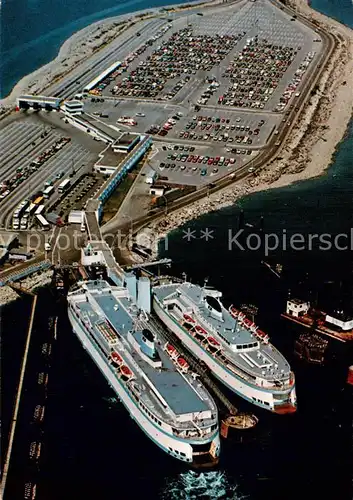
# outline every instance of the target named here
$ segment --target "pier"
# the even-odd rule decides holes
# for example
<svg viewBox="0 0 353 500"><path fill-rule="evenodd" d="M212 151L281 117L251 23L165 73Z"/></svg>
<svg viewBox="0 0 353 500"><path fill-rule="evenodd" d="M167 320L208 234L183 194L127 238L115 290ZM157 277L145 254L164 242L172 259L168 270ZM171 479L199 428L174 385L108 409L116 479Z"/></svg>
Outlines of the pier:
<svg viewBox="0 0 353 500"><path fill-rule="evenodd" d="M36 310L37 302L37 295L34 295L32 305L31 312L26 341L22 363L15 405L13 416L11 424L8 447L6 457L4 464L0 487L0 496L2 500L4 500L4 496L8 472L10 464L12 450L13 444L16 428L21 397L23 385L24 377L26 369L29 349L32 333L34 318Z"/></svg>

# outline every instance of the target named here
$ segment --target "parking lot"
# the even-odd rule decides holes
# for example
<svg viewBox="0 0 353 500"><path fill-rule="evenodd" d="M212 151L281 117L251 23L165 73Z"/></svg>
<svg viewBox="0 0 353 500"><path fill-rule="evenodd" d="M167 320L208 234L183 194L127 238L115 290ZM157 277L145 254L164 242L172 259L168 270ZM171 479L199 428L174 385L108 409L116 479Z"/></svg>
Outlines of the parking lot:
<svg viewBox="0 0 353 500"><path fill-rule="evenodd" d="M71 210L83 210L84 207L88 199L92 197L99 189L105 180L103 175L97 174L83 174L80 178L67 192L64 192L56 202L50 206L50 211L53 211L65 219Z"/></svg>
<svg viewBox="0 0 353 500"><path fill-rule="evenodd" d="M159 143L154 145L154 150L149 161L149 165L153 167L159 175L162 183L164 180L177 185L194 185L198 186L220 178L231 173L244 166L258 154L258 152L235 147L222 149L217 146L190 146L181 143L177 144Z"/></svg>
<svg viewBox="0 0 353 500"><path fill-rule="evenodd" d="M175 21L161 35L158 41L150 40L125 59L121 68L103 82L99 91L103 95L134 99L166 100L170 102L182 104L217 105L245 108L282 111L289 100L297 94L306 69L314 66L314 62L320 51L320 40L314 32L265 0L256 0L213 13L205 13L202 17L192 14L187 20L187 25L183 24L181 19ZM211 90L207 80L211 76L218 85ZM304 71L297 71L305 59L309 62ZM281 103L285 105L277 107Z"/></svg>
<svg viewBox="0 0 353 500"><path fill-rule="evenodd" d="M200 112L195 112L189 116L180 118L180 120L174 120L175 124L168 130L168 137L182 139L194 142L203 142L209 144L211 140L215 145L229 147L240 144L244 147L257 148L264 147L269 138L270 134L275 132L280 123L280 117L273 115L260 115L253 113L236 113L226 110L210 112L211 110L202 108Z"/></svg>
<svg viewBox="0 0 353 500"><path fill-rule="evenodd" d="M38 124L38 115L28 115L18 115L18 119L11 122L2 129L1 140L2 151L6 152L1 159L0 182L1 180L0 211L1 223L6 227L12 227L12 213L20 202L33 196L38 192L45 190L45 183L49 181L54 187L54 193L49 201L55 200L57 196L56 188L64 176L80 175L80 170L87 167L95 157L92 153L80 144L58 130Z"/></svg>

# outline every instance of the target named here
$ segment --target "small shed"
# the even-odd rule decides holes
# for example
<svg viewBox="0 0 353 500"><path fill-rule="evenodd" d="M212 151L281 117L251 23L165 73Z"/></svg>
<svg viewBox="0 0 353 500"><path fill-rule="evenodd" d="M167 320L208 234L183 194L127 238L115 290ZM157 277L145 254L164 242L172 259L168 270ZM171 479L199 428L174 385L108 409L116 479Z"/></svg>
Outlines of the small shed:
<svg viewBox="0 0 353 500"><path fill-rule="evenodd" d="M31 259L33 256L33 254L24 250L20 249L13 249L9 251L9 259L12 260L18 260L25 261Z"/></svg>
<svg viewBox="0 0 353 500"><path fill-rule="evenodd" d="M164 195L165 189L163 186L151 186L149 192L150 195L153 195L159 197Z"/></svg>

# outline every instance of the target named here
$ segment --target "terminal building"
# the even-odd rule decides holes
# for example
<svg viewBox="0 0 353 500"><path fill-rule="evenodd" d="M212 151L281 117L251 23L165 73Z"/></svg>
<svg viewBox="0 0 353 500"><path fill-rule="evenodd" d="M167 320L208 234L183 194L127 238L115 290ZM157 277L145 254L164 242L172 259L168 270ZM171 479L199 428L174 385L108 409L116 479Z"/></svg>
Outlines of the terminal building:
<svg viewBox="0 0 353 500"><path fill-rule="evenodd" d="M130 153L139 145L141 138L139 134L125 133L120 133L120 136L110 145L99 154L99 158L94 167L94 172L105 174L113 174L120 165L125 159L128 154Z"/></svg>
<svg viewBox="0 0 353 500"><path fill-rule="evenodd" d="M81 112L80 114L76 113L69 113L65 112L66 117L70 124L83 131L89 134L94 138L101 141L112 144L121 137L122 133L118 128L111 126L97 120L97 118L88 114Z"/></svg>
<svg viewBox="0 0 353 500"><path fill-rule="evenodd" d="M117 61L114 63L105 70L90 82L83 88L84 92L88 92L93 93L94 89L106 78L108 77L116 70L121 66L121 61Z"/></svg>
<svg viewBox="0 0 353 500"><path fill-rule="evenodd" d="M17 110L26 110L30 109L38 110L43 109L47 111L51 111L53 110L60 111L60 105L61 99L56 97L51 97L31 95L21 95L16 99L17 103Z"/></svg>
<svg viewBox="0 0 353 500"><path fill-rule="evenodd" d="M83 113L84 108L84 104L82 101L75 99L77 100L69 100L64 102L64 106L63 108L65 113L69 116L79 115Z"/></svg>

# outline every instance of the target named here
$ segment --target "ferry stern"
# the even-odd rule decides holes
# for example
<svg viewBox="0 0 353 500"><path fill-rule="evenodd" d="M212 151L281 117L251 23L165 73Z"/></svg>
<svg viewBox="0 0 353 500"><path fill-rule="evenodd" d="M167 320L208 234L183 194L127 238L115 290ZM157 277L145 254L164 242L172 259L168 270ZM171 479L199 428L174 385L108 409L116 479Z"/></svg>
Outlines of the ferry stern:
<svg viewBox="0 0 353 500"><path fill-rule="evenodd" d="M213 441L211 444L209 443L197 445L193 445L192 461L191 466L196 469L201 469L212 468L218 465L219 461L219 452L217 455L216 447Z"/></svg>

